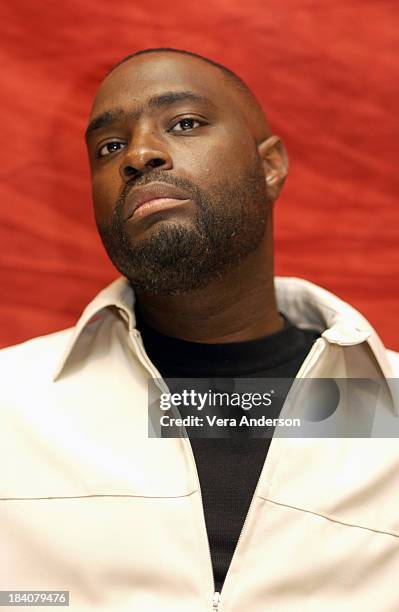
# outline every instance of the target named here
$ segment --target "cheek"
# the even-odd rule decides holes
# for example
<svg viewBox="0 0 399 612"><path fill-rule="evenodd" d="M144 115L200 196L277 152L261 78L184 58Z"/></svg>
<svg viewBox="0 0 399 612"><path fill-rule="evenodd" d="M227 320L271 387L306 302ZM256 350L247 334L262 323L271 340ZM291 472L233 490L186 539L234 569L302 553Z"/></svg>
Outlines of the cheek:
<svg viewBox="0 0 399 612"><path fill-rule="evenodd" d="M106 224L109 222L114 210L122 188L122 182L119 176L112 172L102 170L100 171L94 171L92 175L92 194L95 218L97 223Z"/></svg>
<svg viewBox="0 0 399 612"><path fill-rule="evenodd" d="M226 130L217 141L210 142L194 153L191 158L191 172L197 177L196 180L199 185L206 183L207 187L218 186L222 183L233 181L241 176L246 172L248 167L255 163L256 150L256 146L253 140L247 137L238 137L232 138L232 135Z"/></svg>

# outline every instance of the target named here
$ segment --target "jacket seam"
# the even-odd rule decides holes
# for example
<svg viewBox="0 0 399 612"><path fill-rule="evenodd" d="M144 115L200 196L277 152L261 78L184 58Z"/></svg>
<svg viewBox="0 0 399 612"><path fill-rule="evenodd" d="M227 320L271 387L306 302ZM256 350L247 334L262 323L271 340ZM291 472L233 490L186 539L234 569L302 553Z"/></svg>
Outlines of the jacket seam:
<svg viewBox="0 0 399 612"><path fill-rule="evenodd" d="M106 497L113 498L135 498L158 499L174 499L188 497L198 492L198 488L186 494L170 496L164 495L145 495L123 494L95 494L87 495L53 496L27 497L0 497L0 501L8 501L41 500L64 499L75 499L98 498L102 498Z"/></svg>
<svg viewBox="0 0 399 612"><path fill-rule="evenodd" d="M288 504L283 503L275 501L261 495L258 496L265 501L276 505L285 507L302 512L309 513L320 517L335 523L340 524L345 526L358 528L364 530L392 536L398 538L399 538L399 534L393 531L378 529L344 521L338 519L328 515L322 513L307 509L302 508Z"/></svg>

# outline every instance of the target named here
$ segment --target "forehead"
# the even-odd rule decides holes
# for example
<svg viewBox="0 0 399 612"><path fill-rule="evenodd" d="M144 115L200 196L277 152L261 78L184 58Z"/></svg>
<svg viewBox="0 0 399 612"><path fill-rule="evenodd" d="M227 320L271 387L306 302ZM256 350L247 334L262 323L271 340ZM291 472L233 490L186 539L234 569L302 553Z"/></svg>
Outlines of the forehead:
<svg viewBox="0 0 399 612"><path fill-rule="evenodd" d="M218 107L234 106L238 109L240 102L236 89L220 69L192 56L184 56L172 53L157 53L132 58L119 66L108 75L101 84L96 95L91 112L91 117L107 110L112 107L121 107L131 110L142 103L150 97L168 91L188 90L208 98Z"/></svg>

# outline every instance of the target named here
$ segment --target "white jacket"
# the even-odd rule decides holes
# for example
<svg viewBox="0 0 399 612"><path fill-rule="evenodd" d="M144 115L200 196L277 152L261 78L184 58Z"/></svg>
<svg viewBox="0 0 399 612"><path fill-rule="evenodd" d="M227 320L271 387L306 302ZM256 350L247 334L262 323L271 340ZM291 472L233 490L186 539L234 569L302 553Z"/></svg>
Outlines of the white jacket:
<svg viewBox="0 0 399 612"><path fill-rule="evenodd" d="M188 438L148 438L148 379L162 378L145 351L139 331L135 329L134 294L122 276L100 292L84 311L76 326L0 350L0 590L70 590L70 608L75 612L332 612L398 612L399 603L399 446L397 438L273 438L222 592L214 595L212 567L195 462ZM399 372L399 355L385 349L374 330L358 312L328 292L302 279L276 277L277 306L296 326L321 330L297 377L386 378L380 412L396 426L399 403L394 378Z"/></svg>

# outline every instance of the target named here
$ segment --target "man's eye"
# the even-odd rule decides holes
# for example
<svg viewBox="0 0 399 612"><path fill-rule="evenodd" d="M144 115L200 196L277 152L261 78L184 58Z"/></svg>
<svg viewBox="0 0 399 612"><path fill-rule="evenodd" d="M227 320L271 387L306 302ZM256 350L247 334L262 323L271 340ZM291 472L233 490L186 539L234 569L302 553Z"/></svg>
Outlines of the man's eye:
<svg viewBox="0 0 399 612"><path fill-rule="evenodd" d="M124 143L115 141L107 143L101 147L98 153L98 157L103 157L112 153L116 152L120 150L126 146Z"/></svg>
<svg viewBox="0 0 399 612"><path fill-rule="evenodd" d="M171 131L186 131L194 128L194 124L202 125L199 121L191 118L185 118L181 120L176 124L175 125ZM181 126L180 129L177 129L177 126Z"/></svg>

